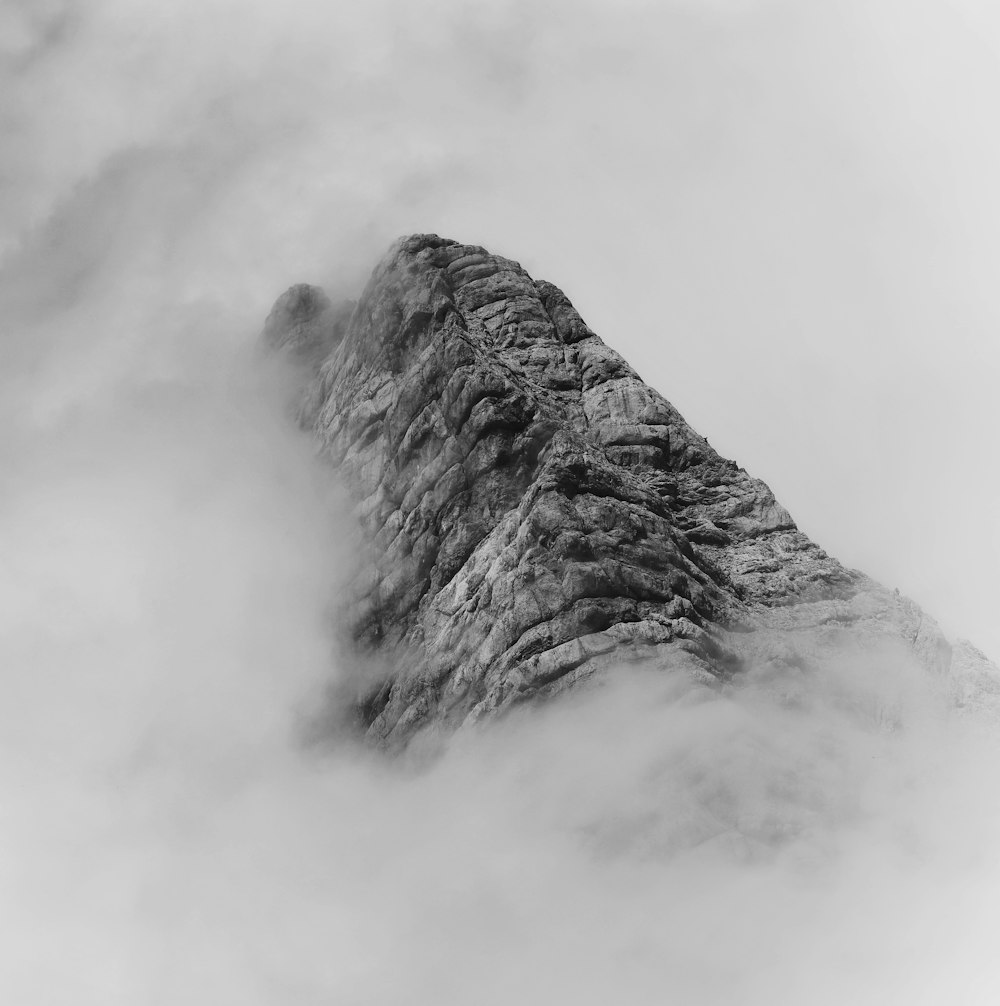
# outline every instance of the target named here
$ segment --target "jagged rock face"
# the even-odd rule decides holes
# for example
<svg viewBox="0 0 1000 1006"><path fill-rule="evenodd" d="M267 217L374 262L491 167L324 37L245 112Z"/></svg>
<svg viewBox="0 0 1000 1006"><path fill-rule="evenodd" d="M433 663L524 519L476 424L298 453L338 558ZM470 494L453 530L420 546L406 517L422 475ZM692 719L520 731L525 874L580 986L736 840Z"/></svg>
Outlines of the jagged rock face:
<svg viewBox="0 0 1000 1006"><path fill-rule="evenodd" d="M433 235L416 235L400 241L377 267L358 304L336 307L315 287L295 286L278 301L265 326L265 339L310 369L301 415L355 494L371 560L350 607L351 631L359 649L391 658L389 675L362 686L356 702L371 739L395 746L426 727L456 725L556 691L630 661L645 661L725 682L750 661L798 664L825 648L877 638L900 640L930 667L948 668L951 650L934 623L911 602L840 565L801 532L765 485L719 454L586 325L560 289L532 278L515 262Z"/></svg>

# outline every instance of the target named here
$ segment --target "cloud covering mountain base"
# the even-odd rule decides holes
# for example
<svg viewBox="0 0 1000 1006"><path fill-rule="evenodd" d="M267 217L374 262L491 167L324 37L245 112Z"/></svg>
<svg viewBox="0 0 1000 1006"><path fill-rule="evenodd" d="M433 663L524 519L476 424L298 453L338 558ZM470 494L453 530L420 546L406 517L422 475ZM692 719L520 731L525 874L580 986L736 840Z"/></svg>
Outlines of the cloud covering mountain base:
<svg viewBox="0 0 1000 1006"><path fill-rule="evenodd" d="M996 924L1000 809L994 783L1000 737L992 720L953 707L944 685L890 651L806 674L762 669L720 694L678 675L624 671L604 684L454 738L433 756L392 761L343 739L311 744L310 723L338 672L331 626L339 569L350 569L351 527L342 498L288 418L285 377L238 353L209 368L198 355L185 375L181 353L171 379L122 385L117 393L7 436L3 653L6 688L2 729L4 1000L24 1004L216 1004L604 1002L986 1002L998 978L989 938Z"/></svg>

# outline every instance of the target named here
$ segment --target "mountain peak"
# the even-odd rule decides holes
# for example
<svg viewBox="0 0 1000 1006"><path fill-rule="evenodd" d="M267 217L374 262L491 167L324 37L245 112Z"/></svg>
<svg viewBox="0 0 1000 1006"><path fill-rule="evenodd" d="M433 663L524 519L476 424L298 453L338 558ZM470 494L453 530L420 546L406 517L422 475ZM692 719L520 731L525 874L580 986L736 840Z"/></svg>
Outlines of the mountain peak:
<svg viewBox="0 0 1000 1006"><path fill-rule="evenodd" d="M318 288L295 286L280 298L265 325L265 340L308 366L310 377L300 413L353 493L371 561L349 609L350 634L359 650L388 659L389 675L360 682L354 702L372 740L399 746L423 729L458 726L636 662L723 682L760 662L807 666L839 646L875 643L900 646L929 668L943 673L952 666L952 648L933 621L910 601L843 566L802 533L766 485L714 451L671 405L590 329L557 286L533 279L517 262L434 234L400 238L375 269L358 303L334 306ZM977 659L962 647L963 668Z"/></svg>

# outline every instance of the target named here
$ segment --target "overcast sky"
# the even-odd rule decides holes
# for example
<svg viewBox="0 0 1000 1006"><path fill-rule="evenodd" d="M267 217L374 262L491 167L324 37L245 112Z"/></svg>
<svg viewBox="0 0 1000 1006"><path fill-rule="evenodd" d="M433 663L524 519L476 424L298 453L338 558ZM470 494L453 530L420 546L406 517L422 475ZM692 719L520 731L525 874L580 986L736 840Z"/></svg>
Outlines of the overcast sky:
<svg viewBox="0 0 1000 1006"><path fill-rule="evenodd" d="M1000 83L1000 18L975 0L678 0L672 3L242 2L215 0L156 5L113 0L5 0L0 9L2 67L2 287L7 369L48 368L19 409L53 410L134 373L163 371L190 318L218 317L216 340L250 340L276 294L301 279L354 293L388 243L403 232L434 231L508 255L566 290L590 324L724 452L769 483L806 531L842 560L913 596L952 632L1000 653L995 615L1000 467L993 437L1000 426L997 269L1000 264L1000 146L995 120Z"/></svg>
<svg viewBox="0 0 1000 1006"><path fill-rule="evenodd" d="M722 451L770 484L804 529L844 561L913 596L946 627L997 656L998 367L1000 16L976 0L701 0L532 2L0 0L0 879L0 1000L21 1006L369 1006L532 1003L631 1004L998 1002L997 724L954 709L940 682L877 651L800 677L752 669L733 688L711 691L670 676L616 674L607 686L461 736L422 770L349 749L303 751L302 726L343 664L331 659L330 614L351 531L335 486L285 412L287 377L262 368L252 349L271 303L291 282L312 281L350 297L397 235L428 230L489 247L564 288L588 322Z"/></svg>

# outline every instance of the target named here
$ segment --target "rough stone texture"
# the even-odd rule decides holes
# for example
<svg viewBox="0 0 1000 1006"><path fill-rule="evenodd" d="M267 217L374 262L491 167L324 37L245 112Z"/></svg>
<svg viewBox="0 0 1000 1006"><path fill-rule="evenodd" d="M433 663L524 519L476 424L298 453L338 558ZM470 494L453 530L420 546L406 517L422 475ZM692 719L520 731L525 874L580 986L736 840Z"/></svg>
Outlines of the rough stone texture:
<svg viewBox="0 0 1000 1006"><path fill-rule="evenodd" d="M910 601L841 565L802 533L765 484L719 454L587 326L559 288L531 278L517 263L431 234L400 240L376 269L358 304L335 307L317 287L295 286L280 298L265 325L265 342L290 354L310 371L300 413L356 496L358 516L370 545L370 562L348 611L357 650L382 657L388 673L359 682L355 706L372 740L398 746L424 728L451 727L566 688L586 677L640 659L724 682L750 663L799 666L834 648L893 640L937 672L952 669L952 649L934 622ZM961 646L956 693L994 688L996 668L965 643Z"/></svg>

